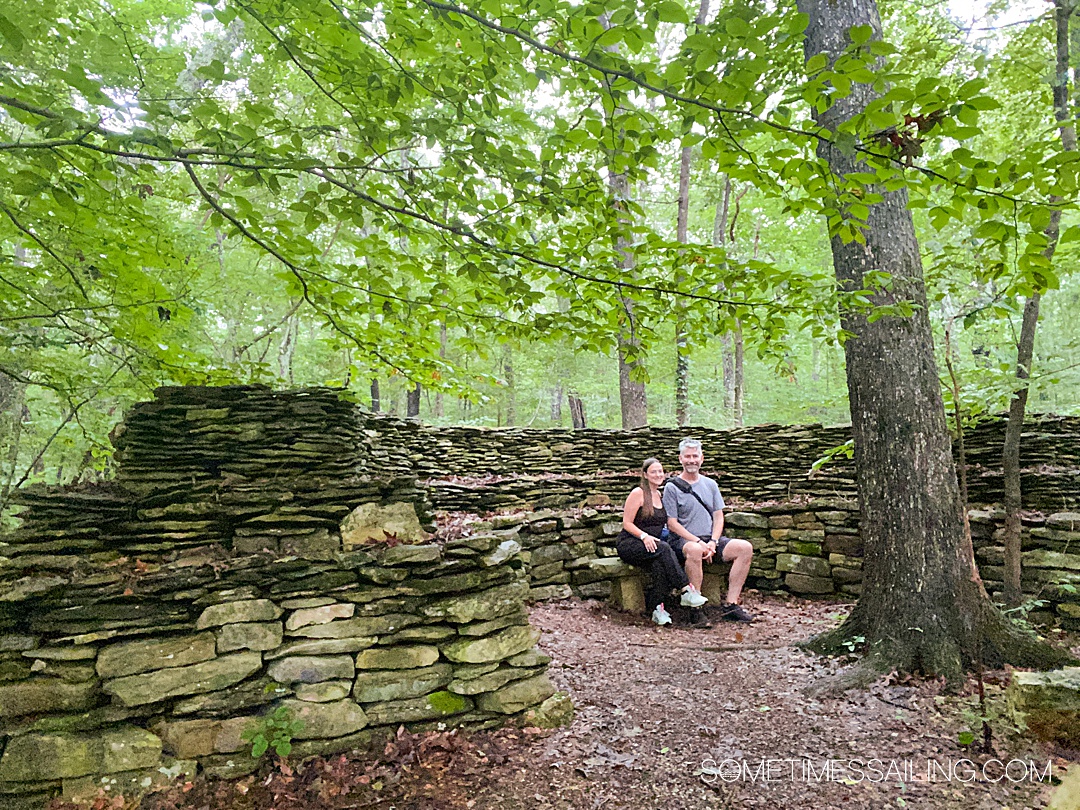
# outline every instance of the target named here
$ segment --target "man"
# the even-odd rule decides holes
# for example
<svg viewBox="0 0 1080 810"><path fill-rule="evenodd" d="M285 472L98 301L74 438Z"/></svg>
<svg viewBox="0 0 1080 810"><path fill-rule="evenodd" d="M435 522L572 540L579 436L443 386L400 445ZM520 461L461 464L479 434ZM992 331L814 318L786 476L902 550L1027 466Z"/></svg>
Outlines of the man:
<svg viewBox="0 0 1080 810"><path fill-rule="evenodd" d="M728 578L727 602L720 608L723 620L751 623L752 617L738 604L751 562L753 549L749 541L723 537L724 519L724 501L714 480L700 474L703 458L701 442L687 437L679 443L679 460L682 466L682 473L666 485L663 494L663 502L668 518L668 527L673 536L669 542L683 562L691 585L699 592L703 581L703 563L711 563L719 553L721 560L733 563Z"/></svg>

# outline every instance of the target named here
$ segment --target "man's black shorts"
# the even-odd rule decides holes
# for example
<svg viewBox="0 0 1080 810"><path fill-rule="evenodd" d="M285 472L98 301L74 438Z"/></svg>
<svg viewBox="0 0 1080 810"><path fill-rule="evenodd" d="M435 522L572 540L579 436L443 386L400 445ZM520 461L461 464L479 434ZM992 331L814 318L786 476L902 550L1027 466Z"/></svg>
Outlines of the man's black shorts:
<svg viewBox="0 0 1080 810"><path fill-rule="evenodd" d="M680 564L685 565L686 561L683 551L683 547L688 541L677 535L671 534L666 540L675 552ZM713 562L719 562L723 561L723 550L732 538L722 537L716 541L716 549ZM700 536L699 541L707 544L713 540L708 536Z"/></svg>

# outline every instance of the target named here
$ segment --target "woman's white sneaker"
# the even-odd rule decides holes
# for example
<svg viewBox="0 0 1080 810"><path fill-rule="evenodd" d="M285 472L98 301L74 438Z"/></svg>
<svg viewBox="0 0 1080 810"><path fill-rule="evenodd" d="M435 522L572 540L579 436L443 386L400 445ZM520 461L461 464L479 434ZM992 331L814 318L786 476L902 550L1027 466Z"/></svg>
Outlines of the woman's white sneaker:
<svg viewBox="0 0 1080 810"><path fill-rule="evenodd" d="M652 619L654 623L660 626L668 625L672 623L672 619L670 615L666 610L662 603L653 610Z"/></svg>

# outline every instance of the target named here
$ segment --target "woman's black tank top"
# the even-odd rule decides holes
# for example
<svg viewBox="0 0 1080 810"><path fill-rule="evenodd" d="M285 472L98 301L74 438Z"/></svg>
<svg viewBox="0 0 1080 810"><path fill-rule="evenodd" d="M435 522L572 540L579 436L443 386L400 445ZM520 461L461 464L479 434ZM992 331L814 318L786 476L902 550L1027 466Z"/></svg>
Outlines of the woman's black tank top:
<svg viewBox="0 0 1080 810"><path fill-rule="evenodd" d="M644 505L638 509L634 519L634 524L642 531L647 533L655 538L659 538L662 531L667 524L667 514L662 504L660 507L654 507L652 515L647 517L643 515ZM621 534L619 540L627 539L635 537L624 529Z"/></svg>

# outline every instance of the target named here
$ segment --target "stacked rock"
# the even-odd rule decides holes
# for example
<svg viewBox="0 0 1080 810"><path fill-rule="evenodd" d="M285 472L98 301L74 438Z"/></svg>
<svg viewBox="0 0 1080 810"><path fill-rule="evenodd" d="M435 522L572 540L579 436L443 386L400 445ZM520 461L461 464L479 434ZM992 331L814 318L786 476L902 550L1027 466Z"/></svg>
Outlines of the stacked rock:
<svg viewBox="0 0 1080 810"><path fill-rule="evenodd" d="M411 463L406 450L392 464L373 439L357 409L333 391L318 389L278 393L260 385L214 388L158 388L154 401L135 405L112 437L117 450L118 474L115 483L87 488L31 489L18 494L23 528L4 552L9 559L29 556L22 569L51 570L57 563L40 557L56 551L112 551L151 560L181 550L216 542L242 553L262 551L313 556L318 548L327 559L339 544L336 534L342 520L356 503L411 503L430 526L431 513L424 494L408 471Z"/></svg>
<svg viewBox="0 0 1080 810"><path fill-rule="evenodd" d="M1043 604L1028 616L1036 621L1048 622L1055 619L1070 630L1080 630L1080 552L1080 512L1058 512L1054 513L1024 512L1021 524L1021 587L1025 597L1042 600ZM1003 541L1004 511L997 507L971 510L969 514L973 542L980 571L989 591L1003 588L1004 572L1004 552Z"/></svg>
<svg viewBox="0 0 1080 810"><path fill-rule="evenodd" d="M243 732L260 726L268 712L283 708L300 727L291 735L296 756L362 748L383 730L403 724L418 729L436 725L480 727L499 725L554 696L545 670L549 659L534 649L539 633L529 626L523 603L528 593L515 529L461 538L444 544L357 546L327 561L254 556L218 559L213 567L188 558L126 574L108 585L81 582L14 601L0 644L0 733L7 744L0 759L0 804L39 807L54 793L93 793L101 783L130 786L161 772L190 774L197 766L215 775L239 774L256 766Z"/></svg>
<svg viewBox="0 0 1080 810"><path fill-rule="evenodd" d="M453 427L431 427L383 416L365 416L364 423L377 439L370 451L375 458L398 459L407 447L415 473L431 480L437 508L457 510L519 506L560 508L573 504L581 488L621 497L608 475L635 471L645 457L657 456L669 470L678 470L676 451L679 440L689 434L703 442L706 472L715 478L726 496L750 501L787 500L799 495L821 498L854 498L856 494L854 463L845 453L835 453L851 439L850 427L764 425L734 430L650 427L631 431ZM1024 504L1031 509L1053 510L1080 505L1077 477L1080 472L1080 417L1034 416L1025 423L1022 446ZM1005 420L986 419L966 434L970 494L973 503L998 503L1002 498L1001 459ZM486 476L534 477L522 485L482 481ZM559 481L537 481L538 475L562 476ZM820 470L810 472L816 461L831 458ZM449 476L476 480L440 482Z"/></svg>
<svg viewBox="0 0 1080 810"><path fill-rule="evenodd" d="M837 499L815 499L800 503L741 505L726 509L725 536L750 540L756 551L746 584L760 590L785 590L804 595L858 594L861 589L863 552L858 527L858 510L856 502ZM530 587L530 600L543 600L577 596L583 598L611 598L619 605L633 609L634 599L627 600L627 592L640 594L642 571L620 561L614 544L622 527L619 511L587 508L563 513L547 510L531 513L491 517L480 527L518 528ZM723 599L719 578L715 580L709 599ZM726 574L726 566L716 569Z"/></svg>

